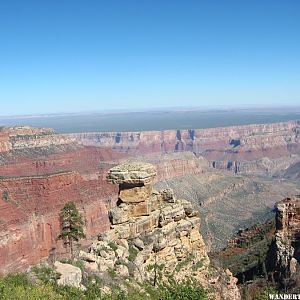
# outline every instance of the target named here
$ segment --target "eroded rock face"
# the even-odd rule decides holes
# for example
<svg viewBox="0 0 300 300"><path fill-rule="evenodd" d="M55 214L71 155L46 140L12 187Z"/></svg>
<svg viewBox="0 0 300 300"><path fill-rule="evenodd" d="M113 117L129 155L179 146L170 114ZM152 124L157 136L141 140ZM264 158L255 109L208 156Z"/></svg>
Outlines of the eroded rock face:
<svg viewBox="0 0 300 300"><path fill-rule="evenodd" d="M299 267L300 259L300 195L289 198L287 198L280 202L276 206L277 211L276 214L276 222L275 245L276 257L275 266L275 270L278 274L279 280L286 278L292 278L296 272Z"/></svg>
<svg viewBox="0 0 300 300"><path fill-rule="evenodd" d="M133 276L137 282L141 282L145 280L153 281L156 276L155 272L162 272L162 277L171 272L177 281L188 278L195 278L218 299L241 299L236 284L236 280L229 271L225 272L224 270L211 267L203 239L199 232L200 224L198 213L188 201L175 198L173 190L167 189L160 191L153 190L149 182L154 178L156 171L153 165L146 163L132 163L115 167L109 171L107 178L114 183L119 183L119 199L115 208L110 210L111 230L99 236L99 240L92 244L88 253L81 251L80 256L88 270L103 272L113 269L121 277Z"/></svg>
<svg viewBox="0 0 300 300"><path fill-rule="evenodd" d="M100 233L109 229L110 225L107 215L107 210L106 206L112 194L116 194L117 190L112 185L100 180L91 180L87 181L79 174L75 172L70 172L53 175L0 179L0 209L1 213L0 222L0 273L4 273L22 271L31 265L49 258L53 260L63 257L69 253L69 249L64 247L62 242L56 240L60 230L59 212L66 202L73 201L85 220L85 233L87 237L87 241L82 241L82 243L86 242Z"/></svg>
<svg viewBox="0 0 300 300"><path fill-rule="evenodd" d="M232 171L236 173L250 173L274 175L286 170L289 166L300 161L300 145L299 130L300 126L299 121L284 122L269 124L259 124L235 126L219 128L179 130L150 131L140 132L104 133L99 132L79 134L74 134L64 135L67 139L73 138L79 143L85 145L101 147L109 147L123 153L127 153L131 156L153 153L171 153L175 151L190 151L202 155L209 161L211 166L218 169L223 169Z"/></svg>

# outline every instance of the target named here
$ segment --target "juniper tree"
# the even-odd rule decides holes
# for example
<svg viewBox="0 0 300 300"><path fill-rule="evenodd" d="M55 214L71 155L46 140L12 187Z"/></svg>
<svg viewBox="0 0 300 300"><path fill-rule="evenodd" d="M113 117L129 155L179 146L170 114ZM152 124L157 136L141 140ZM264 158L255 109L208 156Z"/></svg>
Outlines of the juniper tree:
<svg viewBox="0 0 300 300"><path fill-rule="evenodd" d="M61 210L60 213L61 231L57 238L58 240L62 240L67 244L70 246L70 247L72 258L74 253L73 244L74 241L78 242L80 238L85 238L85 235L83 231L83 227L84 223L81 216L73 202L67 202Z"/></svg>

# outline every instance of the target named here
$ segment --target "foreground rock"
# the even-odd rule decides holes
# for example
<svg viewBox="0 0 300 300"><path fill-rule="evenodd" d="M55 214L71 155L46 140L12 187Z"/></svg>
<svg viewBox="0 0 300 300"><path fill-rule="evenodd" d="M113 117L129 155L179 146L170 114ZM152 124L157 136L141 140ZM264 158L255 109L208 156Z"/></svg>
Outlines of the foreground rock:
<svg viewBox="0 0 300 300"><path fill-rule="evenodd" d="M154 168L151 164L131 163L115 167L110 170L107 177L108 181L119 184L119 199L115 208L111 209L109 213L111 224L111 230L99 236L99 240L93 243L88 252L81 251L79 255L84 264L86 269L98 274L106 272L115 274L119 278L125 278L133 277L136 282L151 281L154 285L158 279L164 280L167 275L172 275L178 282L192 277L199 282L217 299L241 299L236 284L236 280L228 270L217 269L210 266L210 263L202 237L199 232L200 220L197 212L188 201L175 198L173 191L169 189L158 191L153 190L151 185L156 173Z"/></svg>
<svg viewBox="0 0 300 300"><path fill-rule="evenodd" d="M81 283L82 278L82 274L81 269L70 264L63 263L56 261L54 265L55 269L59 276L57 280L57 284L60 285L69 286L82 289L85 289L83 285Z"/></svg>

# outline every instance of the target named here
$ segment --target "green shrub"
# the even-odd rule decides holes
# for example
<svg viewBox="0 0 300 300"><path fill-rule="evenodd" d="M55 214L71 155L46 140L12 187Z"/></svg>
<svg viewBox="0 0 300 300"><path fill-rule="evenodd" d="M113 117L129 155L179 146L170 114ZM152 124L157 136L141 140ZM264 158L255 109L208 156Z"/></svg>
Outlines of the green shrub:
<svg viewBox="0 0 300 300"><path fill-rule="evenodd" d="M8 191L3 191L2 195L2 199L6 202L10 201L9 200L9 195Z"/></svg>
<svg viewBox="0 0 300 300"><path fill-rule="evenodd" d="M14 286L12 287L21 286L26 287L30 285L32 285L31 284L26 274L22 273L17 273L15 274L10 274L2 278L1 279L1 285L8 286Z"/></svg>
<svg viewBox="0 0 300 300"><path fill-rule="evenodd" d="M195 256L191 254L187 256L187 258L179 262L176 267L175 270L178 272L184 267L188 265L189 263L193 261L194 257Z"/></svg>
<svg viewBox="0 0 300 300"><path fill-rule="evenodd" d="M159 289L159 295L160 299L167 300L183 300L181 299L190 300L204 300L208 299L208 296L206 291L195 281L191 280L187 280L181 283L177 283L174 279L170 278L169 279L167 283L162 283L158 285Z"/></svg>
<svg viewBox="0 0 300 300"><path fill-rule="evenodd" d="M55 283L58 276L58 274L52 268L45 266L35 266L31 269L33 272L37 277L40 280L44 283Z"/></svg>
<svg viewBox="0 0 300 300"><path fill-rule="evenodd" d="M107 245L114 251L115 251L119 248L118 247L115 243L111 242Z"/></svg>
<svg viewBox="0 0 300 300"><path fill-rule="evenodd" d="M169 281L164 283L160 283L155 287L148 283L144 283L140 288L129 285L127 287L128 292L126 293L117 287L112 288L112 293L109 295L101 295L101 286L99 278L95 276L89 276L83 280L83 284L87 287L86 292L73 287L63 286L59 286L55 283L44 283L48 276L52 274L47 267L43 268L36 268L35 271L38 276L42 276L40 284L33 284L29 279L26 274L20 274L10 275L0 278L0 300L86 300L157 300L161 299L166 300L208 300L206 291L195 281L189 280L178 284L174 279L169 279ZM257 298L260 300L265 298Z"/></svg>
<svg viewBox="0 0 300 300"><path fill-rule="evenodd" d="M99 277L93 275L87 276L89 277L84 278L83 284L87 289L85 293L86 298L90 300L95 299L102 299L101 296L101 289L100 291L101 283Z"/></svg>
<svg viewBox="0 0 300 300"><path fill-rule="evenodd" d="M266 287L268 288L265 288L261 291L257 292L254 296L254 300L268 300L269 298L269 294L270 294L274 295L278 293L279 292L275 289L271 287Z"/></svg>
<svg viewBox="0 0 300 300"><path fill-rule="evenodd" d="M31 283L26 274L20 273L15 274L11 274L4 277L0 278L0 299L3 300L47 300L47 299L51 300L62 299L54 290L50 284L34 285Z"/></svg>

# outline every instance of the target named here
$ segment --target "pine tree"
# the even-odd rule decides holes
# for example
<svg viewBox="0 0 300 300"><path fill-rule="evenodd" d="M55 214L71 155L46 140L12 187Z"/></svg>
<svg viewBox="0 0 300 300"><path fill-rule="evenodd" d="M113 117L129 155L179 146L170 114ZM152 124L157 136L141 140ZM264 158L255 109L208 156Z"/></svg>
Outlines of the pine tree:
<svg viewBox="0 0 300 300"><path fill-rule="evenodd" d="M57 238L58 240L62 240L67 244L70 246L71 254L73 258L74 254L73 243L74 241L78 242L80 238L85 238L85 235L83 231L83 227L84 223L82 219L82 217L79 213L74 203L73 202L69 202L64 205L60 212L61 230L61 231Z"/></svg>

